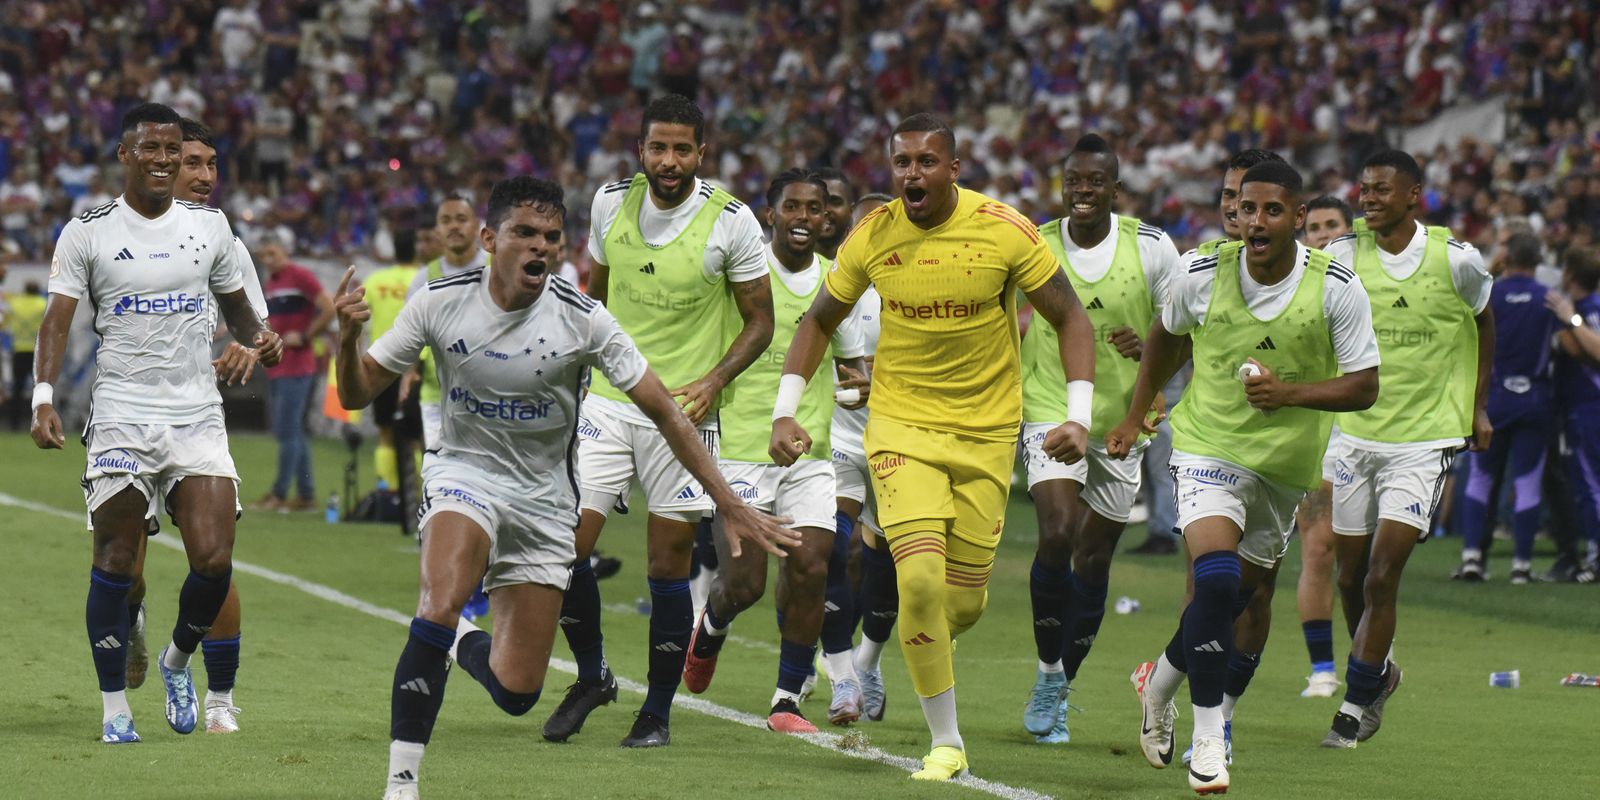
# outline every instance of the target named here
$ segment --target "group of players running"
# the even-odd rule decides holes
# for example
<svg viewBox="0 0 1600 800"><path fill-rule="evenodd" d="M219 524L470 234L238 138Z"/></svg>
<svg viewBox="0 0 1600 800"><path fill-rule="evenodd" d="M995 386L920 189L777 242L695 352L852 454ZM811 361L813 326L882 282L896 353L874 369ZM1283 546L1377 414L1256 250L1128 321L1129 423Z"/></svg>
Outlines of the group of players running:
<svg viewBox="0 0 1600 800"><path fill-rule="evenodd" d="M800 710L820 642L832 689L830 723L882 718L885 701L878 657L894 625L932 740L917 780L950 780L969 767L956 716L953 641L983 614L1020 436L1041 539L1029 582L1039 666L1022 722L1043 743L1068 741L1067 697L1104 617L1111 559L1140 488L1139 457L1166 414L1161 390L1192 359L1193 376L1170 420L1178 520L1192 565L1185 611L1165 652L1133 673L1142 708L1140 749L1157 769L1172 762L1178 685L1188 678L1194 719L1188 783L1201 795L1228 790L1232 715L1266 644L1273 585L1299 510L1309 552L1320 552L1326 650L1307 693L1332 695L1330 553L1338 553L1342 607L1352 635L1344 699L1322 745L1345 748L1372 737L1402 673L1391 657L1398 581L1411 549L1424 535L1453 453L1489 440L1484 401L1492 341L1488 275L1475 249L1417 221L1421 170L1398 150L1371 155L1359 176L1363 220L1328 202L1308 221L1299 172L1271 153L1247 150L1226 163L1221 194L1225 236L1181 256L1162 230L1116 213L1119 159L1100 135L1083 135L1063 163L1066 218L1038 228L1012 208L959 185L952 130L927 113L904 118L889 141L894 194L854 198L842 174L791 170L774 177L765 200L770 244L750 207L696 176L705 153L702 111L672 94L645 108L638 142L642 173L599 189L592 204L587 293L562 276L564 191L550 181L516 176L493 186L474 249L409 297L380 338L364 341L373 310L348 270L335 293L337 394L346 408L364 408L429 353L439 386L437 420L423 463L421 585L417 611L394 674L387 798L412 798L452 662L482 684L500 709L521 716L539 701L558 624L578 662L579 676L542 730L546 739L564 742L619 691L604 654L599 590L588 559L607 520L637 486L645 498L650 605L647 694L623 747L664 747L677 685L705 692L734 619L765 593L768 553L783 559L776 592L782 645L768 726L783 733L816 731ZM191 569L180 593L172 641L159 657L170 727L188 734L198 721L189 658L202 645L208 673L207 729L237 730L230 689L238 660L238 603L230 578L238 490L215 384L277 360L282 345L246 292L255 272L220 212L202 204L216 169L203 129L152 103L126 116L117 158L127 167L124 195L67 223L58 244L37 358L33 440L44 449L65 444L52 396L75 304L89 300L101 338L84 484L96 546L85 619L104 702L103 741L138 742L125 692L144 672L129 642L144 620L138 596L144 541L163 503L183 537ZM696 531L708 517L717 569L691 591ZM481 583L493 612L492 632L463 621L460 611ZM239 343L210 362L215 307ZM843 564L852 539L861 542L861 589L852 593ZM1018 333L1021 301L1034 310L1025 336ZM199 193L188 168L211 171Z"/></svg>

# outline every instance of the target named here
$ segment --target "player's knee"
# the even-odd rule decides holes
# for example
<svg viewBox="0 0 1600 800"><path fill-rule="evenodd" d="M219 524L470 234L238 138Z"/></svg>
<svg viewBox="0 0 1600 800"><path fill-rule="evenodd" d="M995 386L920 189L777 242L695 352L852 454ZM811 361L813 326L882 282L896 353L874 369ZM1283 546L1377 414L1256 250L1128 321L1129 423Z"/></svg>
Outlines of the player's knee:
<svg viewBox="0 0 1600 800"><path fill-rule="evenodd" d="M1039 536L1038 557L1048 566L1055 568L1064 567L1073 554L1074 546L1070 521L1065 513L1045 509L1041 507L1039 515Z"/></svg>
<svg viewBox="0 0 1600 800"><path fill-rule="evenodd" d="M535 680L527 676L513 676L508 683L503 683L495 672L491 669L487 687L494 703L505 712L513 716L520 716L525 714L535 706L540 697L542 689L542 680Z"/></svg>
<svg viewBox="0 0 1600 800"><path fill-rule="evenodd" d="M897 584L902 606L913 606L921 608L932 607L941 601L944 587L943 576L932 570L906 569L906 564L898 565Z"/></svg>
<svg viewBox="0 0 1600 800"><path fill-rule="evenodd" d="M1074 555L1074 572L1085 582L1097 585L1107 584L1115 543L1103 543L1096 542L1078 548Z"/></svg>
<svg viewBox="0 0 1600 800"><path fill-rule="evenodd" d="M217 578L228 574L232 570L231 547L218 547L202 551L193 552L189 554L189 563L192 571L207 578Z"/></svg>
<svg viewBox="0 0 1600 800"><path fill-rule="evenodd" d="M723 600L732 607L732 611L736 613L746 610L757 602L763 597L765 588L765 575L726 575L720 572L718 578L722 588L721 595Z"/></svg>
<svg viewBox="0 0 1600 800"><path fill-rule="evenodd" d="M1384 564L1375 563L1368 573L1364 585L1364 595L1368 605L1383 606L1393 605L1398 592L1399 570Z"/></svg>
<svg viewBox="0 0 1600 800"><path fill-rule="evenodd" d="M953 636L972 627L982 615L987 605L988 593L986 589L961 588L949 587L945 599L946 616Z"/></svg>

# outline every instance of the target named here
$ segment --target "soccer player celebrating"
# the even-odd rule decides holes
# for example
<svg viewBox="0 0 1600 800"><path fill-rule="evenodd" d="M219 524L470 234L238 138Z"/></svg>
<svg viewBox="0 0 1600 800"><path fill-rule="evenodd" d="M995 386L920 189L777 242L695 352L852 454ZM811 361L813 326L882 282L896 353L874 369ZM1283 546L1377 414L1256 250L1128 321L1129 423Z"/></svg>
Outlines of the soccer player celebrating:
<svg viewBox="0 0 1600 800"><path fill-rule="evenodd" d="M666 95L651 102L642 115L639 145L643 174L602 187L595 195L591 215L589 293L605 304L669 386L713 453L717 450L717 396L768 347L774 326L765 243L753 212L726 192L694 177L705 154L703 114L681 95ZM648 694L623 747L655 747L669 744L669 709L681 679L694 620L688 583L695 524L713 505L703 489L667 452L651 420L617 387L597 377L584 403L580 427L581 513L574 575L561 612L563 631L578 663L579 677L543 728L546 740L564 741L579 731L591 710L616 698L617 686L604 657L598 584L588 560L609 513L637 482L645 492L649 515L646 527L650 597Z"/></svg>
<svg viewBox="0 0 1600 800"><path fill-rule="evenodd" d="M1494 360L1486 408L1493 431L1487 450L1467 455L1468 476L1460 520L1463 543L1458 579L1480 581L1485 577L1485 548L1493 519L1490 508L1499 495L1508 468L1514 490L1512 521L1514 548L1510 582L1522 586L1532 581L1532 551L1541 516L1543 477L1552 424L1550 412L1554 398L1550 370L1551 342L1556 333L1557 320L1542 302L1548 290L1534 278L1543 256L1539 238L1531 233L1517 233L1506 240L1504 269L1492 284L1489 306L1495 323Z"/></svg>
<svg viewBox="0 0 1600 800"><path fill-rule="evenodd" d="M81 299L95 308L95 326L100 337L91 421L84 435L88 464L83 483L95 545L85 620L103 699L102 742L139 742L125 693L131 608L127 602L137 556L163 505L181 532L191 570L180 592L172 641L159 656L168 725L183 735L195 729L198 703L188 662L229 596L232 547L238 510L237 483L210 355L214 322L208 310L213 296L235 338L254 345L256 359L271 367L282 355L282 342L263 323L244 291L232 233L222 212L172 196L184 148L180 116L165 105L146 103L125 114L117 154L126 171L123 195L66 223L58 241L49 286L51 298L40 330L31 436L42 450L64 447L63 425L53 405L53 382L60 374L72 318Z"/></svg>
<svg viewBox="0 0 1600 800"><path fill-rule="evenodd" d="M1012 294L1019 288L1060 336L1059 354L1072 398L1066 422L1052 430L1043 445L1047 456L1070 462L1083 458L1090 423L1094 358L1091 326L1068 280L1035 227L1012 208L955 184L961 170L953 134L945 123L926 113L901 120L890 141L890 163L897 199L865 218L846 240L823 288L802 322L786 358L769 447L776 462L788 465L811 450L812 440L796 415L808 381L822 360L827 342L870 283L881 293L884 314L865 438L877 514L896 562L903 652L932 735L932 749L914 779L944 781L967 769L967 758L957 724L951 640L975 624L986 603L988 582L1002 528L1022 409L1018 333Z"/></svg>
<svg viewBox="0 0 1600 800"><path fill-rule="evenodd" d="M1422 172L1413 158L1400 150L1374 152L1364 162L1359 185L1365 228L1329 244L1328 253L1355 270L1371 296L1371 314L1385 362L1383 390L1371 408L1341 417L1333 511L1341 597L1353 641L1347 665L1345 699L1322 745L1347 749L1371 737L1379 728L1384 704L1400 684L1402 673L1389 657L1394 633L1399 580L1414 545L1426 539L1445 474L1464 441L1479 450L1488 446L1492 431L1486 407L1494 344L1494 320L1488 304L1493 283L1476 248L1453 239L1448 229L1419 223Z"/></svg>
<svg viewBox="0 0 1600 800"><path fill-rule="evenodd" d="M1322 480L1319 487L1309 492L1296 511L1296 524L1301 536L1301 572L1297 588L1297 600L1304 638L1312 665L1307 687L1301 693L1301 697L1331 697L1339 685L1334 666L1332 628L1334 541L1331 524L1331 503L1334 447L1340 432L1335 423L1322 464ZM1352 213L1348 204L1338 198L1325 195L1308 202L1303 241L1311 249L1324 249L1332 240L1349 232L1352 226Z"/></svg>
<svg viewBox="0 0 1600 800"><path fill-rule="evenodd" d="M337 293L341 340L337 359L339 396L344 408L362 408L413 365L425 345L440 355L441 384L448 399L437 446L425 456L421 585L417 614L397 665L393 686L390 761L386 798L415 798L420 761L442 703L450 659L485 686L496 705L514 716L526 713L539 699L573 551L578 498L572 456L577 434L579 397L586 369L594 366L655 422L671 451L701 481L720 507L734 554L742 541L778 553L777 545L799 546L798 538L740 501L718 474L713 460L667 391L607 310L549 270L559 266L565 211L561 189L548 181L521 176L494 185L480 239L494 266L430 282L404 307L390 332L362 353L360 330L371 314L362 289L347 291L355 268L347 271ZM492 635L459 621L460 609L481 580L489 592L495 623Z"/></svg>
<svg viewBox="0 0 1600 800"><path fill-rule="evenodd" d="M860 532L860 586L853 600L861 621L861 639L852 653L852 666L861 687L861 714L871 721L882 721L887 701L880 666L881 654L898 616L898 595L893 560L874 513L863 435L869 414L866 408L835 406L831 423L830 439L837 484L837 526L849 538ZM875 288L868 284L852 309L848 324L859 328L867 355L866 360L870 370L880 333L881 300ZM857 200L852 211L851 229L869 214L894 199L886 194L870 193ZM869 379L864 376L843 380L840 387L862 389Z"/></svg>
<svg viewBox="0 0 1600 800"><path fill-rule="evenodd" d="M1138 368L1142 335L1158 314L1166 276L1179 256L1174 245L1162 230L1111 212L1120 189L1118 157L1103 137L1092 133L1081 137L1065 160L1062 190L1069 217L1046 224L1040 232L1072 283L1095 327L1094 425L1086 458L1066 466L1046 455L1042 446L1048 433L1065 420L1069 399L1054 329L1048 323L1030 327L1022 343L1024 445L1029 487L1038 516L1039 544L1031 572L1030 589L1039 672L1024 713L1024 728L1047 744L1069 741L1066 695L1099 630L1104 613L1111 558L1138 494L1143 440L1135 446L1132 459L1112 460L1105 454L1103 437L1125 412Z"/></svg>
<svg viewBox="0 0 1600 800"><path fill-rule="evenodd" d="M757 508L791 519L803 542L783 560L784 597L778 681L767 723L770 730L788 733L813 733L818 730L798 710L802 686L811 669L823 623L825 586L836 538L834 509L835 477L826 435L834 403L833 383L826 376L808 383L799 414L820 433L811 450L790 467L776 466L758 434L769 431L771 406L778 389L782 365L777 356L788 349L801 318L819 291L828 262L816 255L815 248L827 198L827 186L817 175L792 168L773 178L766 197L773 238L771 243L775 331L767 352L728 386L732 398L719 409L722 433L721 468L726 481ZM707 690L733 618L762 597L768 572L766 554L749 548L740 557L718 552L719 568L706 605L692 635L683 681L692 693ZM838 365L852 364L857 371L864 371L859 332L843 325L834 334L831 352ZM855 689L852 703L830 708L830 722L844 725L860 717L860 688ZM853 673L848 642L841 648L844 673L829 672L836 685Z"/></svg>
<svg viewBox="0 0 1600 800"><path fill-rule="evenodd" d="M1169 281L1169 300L1147 338L1127 416L1106 437L1107 452L1115 458L1131 452L1152 398L1182 362L1186 339L1192 346L1195 374L1186 396L1173 413L1174 451L1171 462L1177 483L1180 527L1193 558L1194 594L1179 627L1142 690L1141 750L1151 765L1160 769L1171 762L1176 711L1172 699L1186 671L1194 710L1193 754L1188 783L1199 794L1226 792L1229 782L1221 709L1236 616L1248 594L1285 553L1295 507L1316 482L1333 412L1364 408L1376 398L1378 353L1365 294L1356 276L1320 251L1307 249L1294 240L1304 218L1300 174L1287 164L1267 161L1249 169L1242 178L1237 214L1243 237L1208 255L1193 251L1181 258Z"/></svg>

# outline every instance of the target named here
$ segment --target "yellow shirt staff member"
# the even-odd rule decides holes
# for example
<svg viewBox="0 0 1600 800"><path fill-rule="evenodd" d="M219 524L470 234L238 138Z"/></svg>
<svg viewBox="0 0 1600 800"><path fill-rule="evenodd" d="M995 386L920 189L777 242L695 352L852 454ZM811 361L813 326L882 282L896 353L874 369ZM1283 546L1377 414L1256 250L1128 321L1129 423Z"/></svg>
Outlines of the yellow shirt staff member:
<svg viewBox="0 0 1600 800"><path fill-rule="evenodd" d="M770 447L775 462L787 465L809 449L812 441L793 416L804 386L818 366L831 335L870 283L882 297L881 332L876 356L865 445L880 520L896 562L902 649L932 735L933 747L916 779L946 780L965 770L968 764L956 722L951 639L974 625L986 604L986 589L1002 527L1021 416L1021 369L1014 292L1019 289L1032 301L1042 322L1057 328L1068 387L1068 421L1048 433L1043 447L1048 456L1071 463L1083 457L1090 423L1094 367L1092 327L1064 272L1035 227L1013 208L955 184L960 168L953 132L934 116L918 113L899 123L890 142L890 159L897 199L865 217L840 248L836 265L799 327L784 364Z"/></svg>

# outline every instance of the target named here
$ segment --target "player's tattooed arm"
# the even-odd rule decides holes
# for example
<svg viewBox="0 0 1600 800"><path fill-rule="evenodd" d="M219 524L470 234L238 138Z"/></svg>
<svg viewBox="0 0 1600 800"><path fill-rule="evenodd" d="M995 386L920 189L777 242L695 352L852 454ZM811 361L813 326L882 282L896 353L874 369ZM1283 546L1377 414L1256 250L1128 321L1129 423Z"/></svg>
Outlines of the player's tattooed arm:
<svg viewBox="0 0 1600 800"><path fill-rule="evenodd" d="M34 376L36 384L54 384L60 375L72 321L78 305L78 299L53 292L49 297L45 314L41 322L35 355ZM65 446L63 423L54 407L54 402L40 404L33 409L30 435L39 449L59 449Z"/></svg>
<svg viewBox="0 0 1600 800"><path fill-rule="evenodd" d="M723 357L705 376L685 386L672 388L671 395L677 397L689 419L697 426L706 418L714 407L719 393L763 353L770 344L774 328L774 316L769 276L763 276L757 279L732 284L734 298L744 325Z"/></svg>
<svg viewBox="0 0 1600 800"><path fill-rule="evenodd" d="M277 334L269 329L256 313L245 291L241 289L217 296L218 307L230 330L238 342L245 346L254 348L257 360L269 367L277 364L281 357L282 343Z"/></svg>
<svg viewBox="0 0 1600 800"><path fill-rule="evenodd" d="M1064 271L1058 268L1053 276L1042 286L1026 294L1034 308L1036 316L1041 317L1057 330L1061 357L1068 382L1079 380L1094 381L1094 331L1091 323Z"/></svg>

